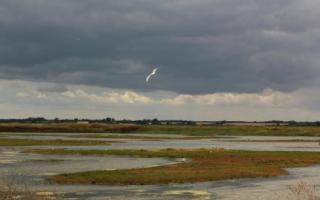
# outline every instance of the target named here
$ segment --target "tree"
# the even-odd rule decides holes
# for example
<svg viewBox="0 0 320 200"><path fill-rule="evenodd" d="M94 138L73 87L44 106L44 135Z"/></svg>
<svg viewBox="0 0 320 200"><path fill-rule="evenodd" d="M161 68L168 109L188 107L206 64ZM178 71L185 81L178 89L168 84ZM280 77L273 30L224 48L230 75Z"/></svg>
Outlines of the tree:
<svg viewBox="0 0 320 200"><path fill-rule="evenodd" d="M154 118L151 122L151 124L155 125L160 124L160 121L156 118Z"/></svg>

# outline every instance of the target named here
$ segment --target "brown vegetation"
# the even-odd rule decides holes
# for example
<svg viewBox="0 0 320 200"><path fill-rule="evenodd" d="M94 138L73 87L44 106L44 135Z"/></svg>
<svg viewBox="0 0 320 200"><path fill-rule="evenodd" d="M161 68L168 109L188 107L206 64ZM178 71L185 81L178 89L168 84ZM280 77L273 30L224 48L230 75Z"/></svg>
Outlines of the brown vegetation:
<svg viewBox="0 0 320 200"><path fill-rule="evenodd" d="M61 198L57 195L50 192L35 192L31 190L26 186L21 187L14 184L4 184L2 183L0 187L0 200L18 200L16 199L23 200L57 200Z"/></svg>
<svg viewBox="0 0 320 200"><path fill-rule="evenodd" d="M41 140L21 139L10 139L4 138L6 139L0 139L0 146L65 146L69 145L74 146L82 146L101 145L109 145L112 143L108 141L87 140Z"/></svg>
<svg viewBox="0 0 320 200"><path fill-rule="evenodd" d="M306 152L264 152L242 151L231 151L212 149L182 150L168 149L151 151L143 150L66 150L56 149L58 150L38 150L33 152L48 154L69 154L92 155L107 155L153 157L188 158L192 161L183 163L166 166L138 169L119 170L109 171L97 171L57 175L50 178L53 181L60 183L85 183L98 184L121 185L138 185L157 184L180 183L187 183L220 180L241 178L248 177L268 177L288 174L285 168L294 167L301 167L310 165L320 163L320 153Z"/></svg>
<svg viewBox="0 0 320 200"><path fill-rule="evenodd" d="M69 123L50 123L46 124L8 123L0 123L0 132L37 132L58 133L56 132L65 133L140 133L156 135L157 134L175 134L189 136L212 136L241 136L245 135L266 136L320 136L320 127L312 126L236 126L218 126L198 125L145 125L123 124L114 124L92 123L87 124Z"/></svg>
<svg viewBox="0 0 320 200"><path fill-rule="evenodd" d="M128 132L132 132L138 130L139 126L131 124L106 124L98 123L88 124L66 123L44 124L34 124L14 123L0 123L0 132L52 132L85 133L104 133L108 132L109 133L113 132L115 133Z"/></svg>
<svg viewBox="0 0 320 200"><path fill-rule="evenodd" d="M300 182L295 185L291 186L289 186L289 190L290 192L288 198L288 199L293 200L318 200L320 199L316 194L316 187L311 185L309 185L305 182Z"/></svg>
<svg viewBox="0 0 320 200"><path fill-rule="evenodd" d="M215 136L219 135L238 136L250 135L259 136L320 136L320 127L312 126L218 126L220 125L215 126L211 126L205 125L201 126L189 125L149 125L145 126L141 126L139 129L139 133L162 134L179 134L193 136Z"/></svg>

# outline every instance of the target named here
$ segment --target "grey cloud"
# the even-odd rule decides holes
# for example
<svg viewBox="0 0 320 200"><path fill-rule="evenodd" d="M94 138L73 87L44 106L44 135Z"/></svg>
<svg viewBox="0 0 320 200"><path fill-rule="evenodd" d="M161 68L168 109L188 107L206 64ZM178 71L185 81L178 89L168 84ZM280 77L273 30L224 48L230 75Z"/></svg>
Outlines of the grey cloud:
<svg viewBox="0 0 320 200"><path fill-rule="evenodd" d="M318 55L320 51L319 43L320 39L319 2L309 0L305 1L291 0L276 1L254 0L206 0L202 1L190 0L158 1L136 0L109 1L97 0L88 1L82 0L58 0L54 1L44 0L21 1L17 0L1 0L0 5L0 78L7 78L93 85L116 88L127 88L141 90L169 90L182 93L243 92L256 92L268 88L284 91L290 91L314 85L320 74ZM160 66L159 75L149 84L144 83L145 76L155 66Z"/></svg>
<svg viewBox="0 0 320 200"><path fill-rule="evenodd" d="M60 93L64 92L68 90L67 86L59 84L48 84L50 85L39 86L37 89L37 91L47 93L45 92L52 93Z"/></svg>

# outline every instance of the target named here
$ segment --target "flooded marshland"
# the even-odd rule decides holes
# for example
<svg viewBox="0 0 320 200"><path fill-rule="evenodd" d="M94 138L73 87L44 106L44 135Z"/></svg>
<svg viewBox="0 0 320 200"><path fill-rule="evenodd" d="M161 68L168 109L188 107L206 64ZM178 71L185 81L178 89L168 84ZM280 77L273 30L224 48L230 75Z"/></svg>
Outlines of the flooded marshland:
<svg viewBox="0 0 320 200"><path fill-rule="evenodd" d="M291 194L290 187L302 182L314 186L320 185L320 166L314 166L302 168L294 168L288 169L289 175L271 178L251 178L190 184L149 185L145 186L119 186L89 185L68 185L58 184L47 181L46 177L57 174L80 172L86 171L142 168L174 164L182 161L180 159L168 158L143 158L123 156L92 156L70 155L45 155L26 153L27 149L51 149L55 148L72 149L97 149L101 150L114 149L154 149L173 148L177 149L198 148L219 148L239 150L280 151L320 151L319 137L276 137L270 136L266 137L252 136L201 138L184 138L174 135L161 135L162 139L153 140L132 138L88 138L86 134L64 133L55 134L43 133L39 134L23 133L0 133L1 138L31 139L42 140L98 140L115 141L109 145L83 146L8 146L0 148L0 180L9 180L21 184L26 184L36 191L50 191L62 194L65 199L150 199L158 200L163 199L267 199L287 199Z"/></svg>

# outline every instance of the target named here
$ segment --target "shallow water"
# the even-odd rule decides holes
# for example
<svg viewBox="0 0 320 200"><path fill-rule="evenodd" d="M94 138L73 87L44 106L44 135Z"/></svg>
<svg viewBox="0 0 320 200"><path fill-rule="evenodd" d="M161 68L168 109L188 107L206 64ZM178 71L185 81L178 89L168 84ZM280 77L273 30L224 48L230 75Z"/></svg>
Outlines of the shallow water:
<svg viewBox="0 0 320 200"><path fill-rule="evenodd" d="M86 134L64 133L60 133L56 135L53 133L45 133L40 136L40 133L0 133L0 136L5 136L9 138L27 139L52 140L56 139L71 140L93 140L116 141L109 146L57 146L53 148L82 149L152 149L175 148L221 148L239 150L248 150L271 151L320 151L320 144L319 146L320 137L294 136L296 137L267 136L247 136L225 137L219 138L186 140L180 139L170 139L155 141L148 141L136 139L109 139L111 138L103 139L81 138L81 136ZM173 137L177 138L182 136L172 135L163 135L156 135L159 136ZM133 135L146 136L145 134L131 134ZM41 148L49 148L48 146L44 146ZM76 135L80 137L69 137ZM295 140L303 140L298 142Z"/></svg>
<svg viewBox="0 0 320 200"><path fill-rule="evenodd" d="M55 190L64 193L65 198L79 199L106 200L104 199L138 200L160 200L164 199L171 200L207 200L211 199L242 200L254 200L259 199L263 200L278 199L293 199L292 194L289 189L289 186L293 186L301 182L312 184L311 187L316 186L314 191L318 191L320 182L319 174L320 170L319 166L295 169L290 169L290 175L276 178L268 178L246 179L222 181L210 182L195 184L178 184L151 186L133 186L123 187L79 185L69 186L55 186ZM42 190L52 189L53 187L41 187Z"/></svg>
<svg viewBox="0 0 320 200"><path fill-rule="evenodd" d="M68 198L100 200L104 199L139 200L160 200L164 199L171 200L203 200L207 199L244 200L255 200L259 199L263 200L278 199L293 199L292 194L289 189L289 186L294 186L301 182L311 184L311 188L315 186L315 191L319 191L320 177L320 166L312 166L314 167L290 169L290 175L276 178L267 178L245 179L210 182L195 184L176 184L152 186L134 186L122 187L78 185L70 186L55 186L56 191L64 192L65 197ZM41 187L45 190L51 188Z"/></svg>
<svg viewBox="0 0 320 200"><path fill-rule="evenodd" d="M176 148L182 149L213 148L221 148L233 150L246 150L269 151L320 151L320 146L318 141L310 142L284 142L278 141L270 142L244 141L238 142L234 139L229 141L214 139L187 140L169 140L153 141L131 140L124 140L114 139L114 141L122 141L122 143L114 143L108 146L56 146L53 148L78 149L94 149L98 150L117 149L153 149ZM49 148L49 146L36 147L39 148ZM108 141L113 141L109 139Z"/></svg>
<svg viewBox="0 0 320 200"><path fill-rule="evenodd" d="M320 137L278 137L270 136L266 137L250 136L205 139L185 140L171 139L167 140L151 141L120 139L93 139L96 140L104 140L121 141L124 143L114 143L109 146L74 146L54 147L50 146L34 147L0 147L0 179L10 179L22 183L26 183L36 190L62 192L66 199L91 199L98 200L102 199L141 200L160 200L164 199L168 200L175 199L182 200L197 199L201 200L210 199L235 199L239 200L244 199L288 199L291 193L288 187L296 184L301 181L317 186L320 185L320 166L296 169L289 169L290 175L282 177L233 180L211 182L195 184L187 184L151 186L134 186L122 187L87 185L64 185L50 184L44 179L49 175L63 173L98 170L124 169L169 164L175 162L175 160L160 158L140 158L108 156L52 156L21 153L25 148L56 148L79 149L151 149L174 148L218 148L248 150L289 151L320 151L320 146L318 142ZM76 139L69 136L76 135L67 133L63 134L44 134L39 137L40 133L33 134L25 133L10 134L0 134L0 136L14 138L45 139ZM286 140L307 140L300 142L292 141L288 142Z"/></svg>
<svg viewBox="0 0 320 200"><path fill-rule="evenodd" d="M55 155L40 155L20 152L19 148L0 148L0 179L10 180L21 184L44 185L48 184L44 177L56 174L78 172L100 170L106 170L123 169L148 167L176 163L176 160L163 158L141 158L127 157L105 156L99 156Z"/></svg>

